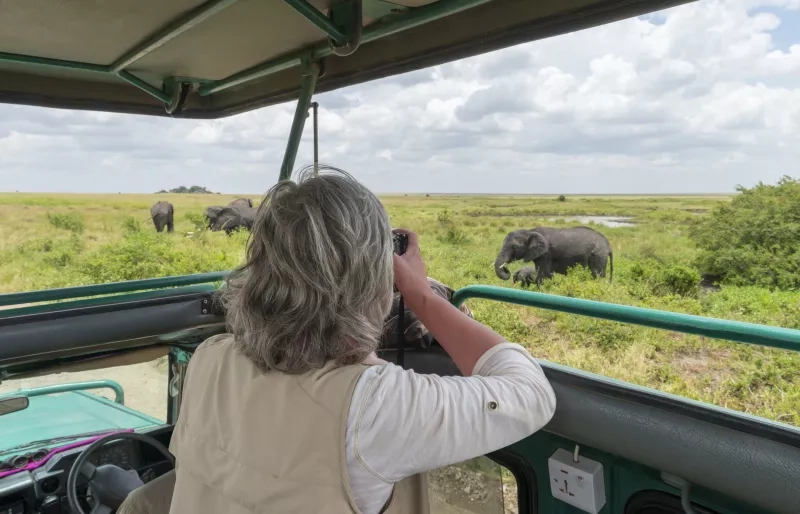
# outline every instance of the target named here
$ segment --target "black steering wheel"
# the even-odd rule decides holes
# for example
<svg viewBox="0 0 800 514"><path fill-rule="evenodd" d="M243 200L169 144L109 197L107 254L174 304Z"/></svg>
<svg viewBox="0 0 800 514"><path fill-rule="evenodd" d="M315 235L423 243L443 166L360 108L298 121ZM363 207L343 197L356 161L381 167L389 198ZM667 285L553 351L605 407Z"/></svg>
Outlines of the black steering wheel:
<svg viewBox="0 0 800 514"><path fill-rule="evenodd" d="M143 434L132 432L120 432L107 435L96 440L82 451L73 463L67 479L66 490L69 506L74 514L87 514L78 502L77 483L78 476L82 475L89 480L88 487L95 504L89 514L108 514L118 509L131 492L144 484L135 471L127 471L115 465L107 464L96 467L87 460L99 448L112 441L121 440L134 440L149 444L165 457L174 469L175 463L175 458L163 444L151 437Z"/></svg>

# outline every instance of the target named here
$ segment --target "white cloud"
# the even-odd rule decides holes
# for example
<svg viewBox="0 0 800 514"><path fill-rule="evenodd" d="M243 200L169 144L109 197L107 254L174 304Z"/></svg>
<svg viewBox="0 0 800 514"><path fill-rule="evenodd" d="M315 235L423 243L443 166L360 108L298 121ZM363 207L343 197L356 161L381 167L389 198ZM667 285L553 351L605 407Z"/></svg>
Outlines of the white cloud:
<svg viewBox="0 0 800 514"><path fill-rule="evenodd" d="M735 185L775 180L783 174L796 174L800 156L800 27L787 9L800 9L800 0L704 0L655 14L524 45L319 96L320 157L323 161L348 170L379 192L404 191L571 193L732 191ZM263 192L276 180L295 106L287 104L216 121L190 121L0 106L0 187L9 190L155 191L163 188L195 184L226 192ZM311 128L308 122L296 164L310 163L312 155ZM796 35L790 44L775 44L776 31Z"/></svg>

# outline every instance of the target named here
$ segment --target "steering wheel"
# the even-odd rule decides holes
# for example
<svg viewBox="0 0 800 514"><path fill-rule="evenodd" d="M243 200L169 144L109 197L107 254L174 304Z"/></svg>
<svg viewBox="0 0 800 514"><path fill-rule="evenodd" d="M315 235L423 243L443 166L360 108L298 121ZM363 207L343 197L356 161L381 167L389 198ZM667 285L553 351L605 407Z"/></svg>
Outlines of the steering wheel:
<svg viewBox="0 0 800 514"><path fill-rule="evenodd" d="M121 440L134 440L149 444L170 462L174 469L175 463L175 458L163 444L151 437L143 434L132 432L121 432L107 435L96 440L82 451L73 463L67 478L66 490L69 506L74 514L87 514L78 502L77 483L78 476L82 475L89 480L88 487L94 500L94 506L89 514L108 514L119 508L130 492L145 484L134 470L127 471L110 463L96 467L87 460L99 448L112 441Z"/></svg>

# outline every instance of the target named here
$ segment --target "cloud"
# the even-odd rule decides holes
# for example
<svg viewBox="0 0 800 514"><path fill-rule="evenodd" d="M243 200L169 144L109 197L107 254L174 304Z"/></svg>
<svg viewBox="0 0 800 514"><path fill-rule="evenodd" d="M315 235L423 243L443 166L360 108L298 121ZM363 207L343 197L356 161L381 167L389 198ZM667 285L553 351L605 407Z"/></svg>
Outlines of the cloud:
<svg viewBox="0 0 800 514"><path fill-rule="evenodd" d="M378 192L603 193L732 191L736 185L775 180L785 174L796 174L800 155L800 0L706 0L637 18L519 46L318 96L321 160L348 170ZM0 188L7 190L149 192L180 185L202 185L223 192L262 193L276 181L295 106L284 104L222 120L206 121L176 120L0 105ZM311 123L307 125L298 157L298 166L312 161Z"/></svg>

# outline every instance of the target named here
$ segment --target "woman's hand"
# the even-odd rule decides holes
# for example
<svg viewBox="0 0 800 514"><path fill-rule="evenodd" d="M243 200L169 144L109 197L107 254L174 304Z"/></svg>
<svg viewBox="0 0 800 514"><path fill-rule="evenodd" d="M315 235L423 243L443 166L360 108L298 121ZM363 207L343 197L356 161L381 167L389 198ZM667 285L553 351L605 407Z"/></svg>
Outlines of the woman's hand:
<svg viewBox="0 0 800 514"><path fill-rule="evenodd" d="M406 251L403 255L394 254L395 285L403 297L406 304L414 310L422 307L426 296L432 292L427 276L426 266L421 257L418 238L414 232L404 229L394 229L392 233L402 233L408 237L408 245Z"/></svg>

